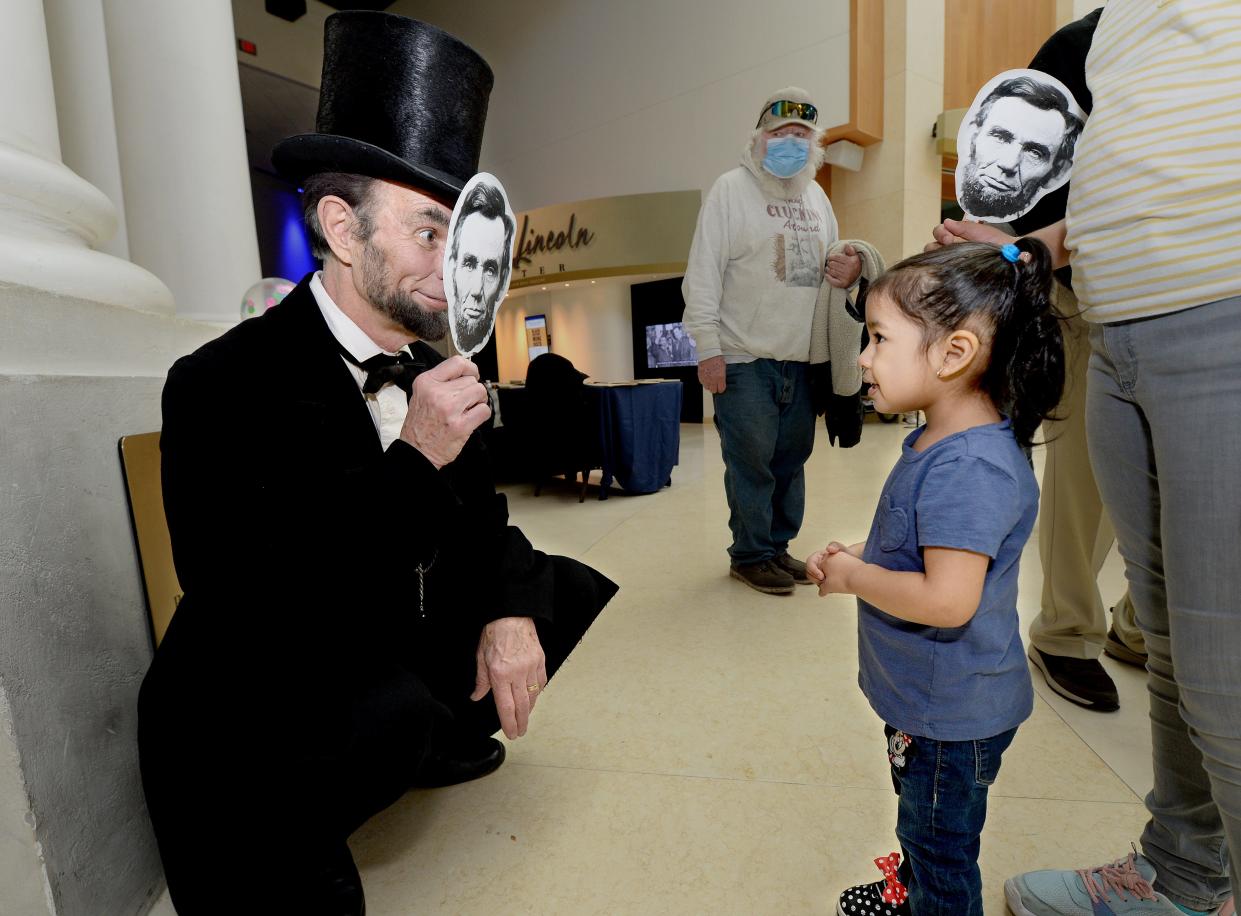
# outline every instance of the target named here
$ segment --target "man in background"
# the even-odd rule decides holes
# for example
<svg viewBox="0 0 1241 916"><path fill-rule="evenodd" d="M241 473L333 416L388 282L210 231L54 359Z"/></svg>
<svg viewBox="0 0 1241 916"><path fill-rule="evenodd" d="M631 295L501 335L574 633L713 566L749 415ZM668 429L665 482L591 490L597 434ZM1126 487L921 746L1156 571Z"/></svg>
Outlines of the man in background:
<svg viewBox="0 0 1241 916"><path fill-rule="evenodd" d="M813 447L815 415L811 397L808 359L815 301L824 278L837 287L851 287L862 271L857 253L837 255L825 264L828 249L838 238L837 224L828 197L814 179L825 158L816 106L804 90L790 86L772 95L759 110L757 122L742 151L741 165L719 177L703 201L682 288L686 305L684 323L696 343L699 379L712 397L725 467L725 489L730 511L730 575L758 591L770 594L790 594L797 584L810 584L803 563L789 555L787 547L800 530L804 511L804 467Z"/></svg>
<svg viewBox="0 0 1241 916"><path fill-rule="evenodd" d="M1097 584L1098 574L1114 541L1111 523L1104 510L1088 454L1086 420L1086 384L1089 353L1088 327L1072 289L1072 267L1058 269L1053 294L1057 310L1066 317L1064 332L1066 359L1066 388L1056 419L1044 424L1045 460L1041 489L1038 541L1043 578L1040 612L1029 628L1029 656L1054 691L1084 708L1107 713L1120 707L1116 685L1099 660L1101 652L1139 667L1145 664L1145 647L1127 591L1113 607L1111 627ZM1093 101L1085 79L1086 59L1102 9L1098 9L1057 31L1036 54L1029 67L1053 75L1072 92L1080 108L1089 114ZM1070 187L1067 183L1039 200L1027 214L1011 222L1017 232L1031 232L1064 218Z"/></svg>

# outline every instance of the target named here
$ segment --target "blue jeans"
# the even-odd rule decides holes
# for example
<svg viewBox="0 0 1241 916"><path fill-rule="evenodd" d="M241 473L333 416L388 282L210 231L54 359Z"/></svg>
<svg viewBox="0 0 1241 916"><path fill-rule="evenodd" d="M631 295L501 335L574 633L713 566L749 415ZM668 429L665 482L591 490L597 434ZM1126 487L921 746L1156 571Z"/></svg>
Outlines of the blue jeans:
<svg viewBox="0 0 1241 916"><path fill-rule="evenodd" d="M781 556L799 531L803 520L805 487L803 468L813 448L815 426L807 363L762 359L726 367L726 391L713 396L716 426L719 432L725 469L724 479L733 542L728 551L733 565L751 564Z"/></svg>
<svg viewBox="0 0 1241 916"><path fill-rule="evenodd" d="M1105 507L1114 524L1138 624L1146 640L1154 783L1146 802L1151 818L1141 839L1143 852L1159 872L1155 887L1175 901L1195 909L1210 909L1228 897L1230 862L1234 890L1241 892L1241 695L1241 296L1154 318L1092 326L1086 418L1091 459Z"/></svg>
<svg viewBox="0 0 1241 916"><path fill-rule="evenodd" d="M898 876L908 890L911 910L917 916L983 916L981 877L977 862L980 848L980 836L985 821L988 791L999 771L1002 756L1016 734L1015 728L990 738L968 741L940 741L901 733L885 725L893 783L898 797L897 835L903 851Z"/></svg>

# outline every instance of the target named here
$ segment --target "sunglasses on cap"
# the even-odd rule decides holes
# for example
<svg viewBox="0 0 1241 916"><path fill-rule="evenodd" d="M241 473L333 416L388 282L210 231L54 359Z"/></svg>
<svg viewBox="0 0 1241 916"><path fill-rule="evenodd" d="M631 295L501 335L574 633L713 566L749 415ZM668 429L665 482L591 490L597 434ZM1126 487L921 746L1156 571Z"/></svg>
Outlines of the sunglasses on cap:
<svg viewBox="0 0 1241 916"><path fill-rule="evenodd" d="M770 114L777 118L793 118L806 121L812 124L817 123L817 108L810 103L781 100L775 102L760 115L759 124L755 127L761 125L762 118Z"/></svg>

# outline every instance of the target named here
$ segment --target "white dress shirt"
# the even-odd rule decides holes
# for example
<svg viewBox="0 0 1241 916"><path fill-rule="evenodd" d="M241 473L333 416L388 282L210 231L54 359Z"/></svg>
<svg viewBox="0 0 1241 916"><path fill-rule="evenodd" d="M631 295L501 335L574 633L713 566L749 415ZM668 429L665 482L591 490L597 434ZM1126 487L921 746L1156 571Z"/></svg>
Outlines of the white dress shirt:
<svg viewBox="0 0 1241 916"><path fill-rule="evenodd" d="M310 280L310 288L329 328L336 340L360 363L381 353L391 356L396 354L385 351L371 340L334 302L322 283L322 271L317 271ZM381 387L378 392L363 395L384 449L398 438L408 410L408 404L404 391L398 386L390 382ZM360 392L368 374L342 355L341 358L357 382Z"/></svg>

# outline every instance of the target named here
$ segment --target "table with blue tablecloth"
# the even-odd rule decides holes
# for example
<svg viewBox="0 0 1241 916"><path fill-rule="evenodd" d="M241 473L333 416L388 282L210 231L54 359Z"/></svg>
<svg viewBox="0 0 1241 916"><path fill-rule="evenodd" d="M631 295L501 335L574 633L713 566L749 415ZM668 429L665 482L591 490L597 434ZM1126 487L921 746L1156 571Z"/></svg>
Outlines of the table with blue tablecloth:
<svg viewBox="0 0 1241 916"><path fill-rule="evenodd" d="M600 499L606 499L609 485L614 481L628 493L637 494L653 493L670 484L671 470L679 461L680 420L683 383L674 380L621 383L587 383L585 387L597 415L602 469ZM499 386L502 423L519 435L526 416L526 392L521 386Z"/></svg>
<svg viewBox="0 0 1241 916"><path fill-rule="evenodd" d="M628 493L652 493L670 484L671 469L678 463L682 385L678 380L620 385L586 385L598 402L599 426L603 460L601 487L605 493L613 478Z"/></svg>

